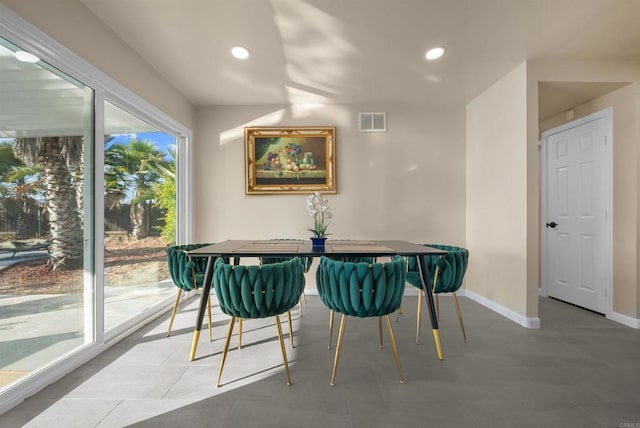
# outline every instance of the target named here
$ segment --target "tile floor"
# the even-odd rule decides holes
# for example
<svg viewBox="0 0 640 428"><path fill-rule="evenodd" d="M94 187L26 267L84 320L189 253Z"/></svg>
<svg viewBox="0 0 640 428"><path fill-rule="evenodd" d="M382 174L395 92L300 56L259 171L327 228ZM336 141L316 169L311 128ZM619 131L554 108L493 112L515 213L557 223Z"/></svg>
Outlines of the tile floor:
<svg viewBox="0 0 640 428"><path fill-rule="evenodd" d="M460 299L470 341L464 344L450 297L441 298L441 332L446 360L437 360L428 320L424 318L422 345L414 345L416 296L405 296L404 313L393 325L407 382L400 385L386 333L384 349L379 349L377 322L370 319L348 319L336 386L329 386L334 350L327 350L328 314L316 295L307 297L302 319L297 309L293 315L295 349L287 343L293 386L287 387L273 320L246 321L242 350L233 349L228 357L221 388L215 386L227 324L225 316L216 311L213 343L203 329L196 361L188 363L197 299L183 303L171 337L165 337L169 314L146 326L85 365L0 417L1 427L261 427L545 427L595 427L640 428L640 331L607 320L603 317L551 299L540 298L541 330L525 329L466 298Z"/></svg>

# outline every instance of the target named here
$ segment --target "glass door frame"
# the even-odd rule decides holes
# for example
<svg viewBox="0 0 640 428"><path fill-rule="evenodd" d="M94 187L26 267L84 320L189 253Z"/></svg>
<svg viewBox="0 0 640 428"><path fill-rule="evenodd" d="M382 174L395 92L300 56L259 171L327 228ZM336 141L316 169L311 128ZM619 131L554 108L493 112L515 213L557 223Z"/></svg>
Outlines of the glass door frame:
<svg viewBox="0 0 640 428"><path fill-rule="evenodd" d="M81 82L94 91L93 186L96 191L102 193L99 189L104 189L104 150L97 149L103 146L104 134L104 100L108 101L128 111L160 129L178 137L178 213L191 212L192 203L191 192L192 178L189 173L191 130L119 83L59 43L0 3L0 36L36 55L49 64ZM104 333L104 245L104 197L93 197L91 223L93 230L93 247L90 255L93 259L93 272L85 271L85 279L94 284L92 293L85 293L85 302L91 310L85 312L85 323L91 323L92 327L87 334L93 336L93 341L50 365L43 367L24 379L7 388L0 396L0 414L3 413L80 366L102 352L121 339L163 313L171 306L173 299L168 298L166 304L156 306L142 318L133 318L118 331L111 332L107 337ZM191 219L178 218L178 243L187 242L191 237Z"/></svg>

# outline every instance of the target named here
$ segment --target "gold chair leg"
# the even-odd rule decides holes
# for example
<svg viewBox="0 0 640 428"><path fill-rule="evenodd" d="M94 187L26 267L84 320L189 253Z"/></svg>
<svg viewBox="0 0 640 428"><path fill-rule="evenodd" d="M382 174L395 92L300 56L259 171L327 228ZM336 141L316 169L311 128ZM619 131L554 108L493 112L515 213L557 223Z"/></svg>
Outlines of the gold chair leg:
<svg viewBox="0 0 640 428"><path fill-rule="evenodd" d="M343 314L342 315L340 326L338 339L336 347L336 351L330 384L331 386L335 386L335 379L340 356L341 352L346 321L347 316Z"/></svg>
<svg viewBox="0 0 640 428"><path fill-rule="evenodd" d="M175 317L176 316L179 305L182 289L180 288L179 287L178 292L174 306L170 320L168 329L167 333L167 337L169 337L170 336Z"/></svg>
<svg viewBox="0 0 640 428"><path fill-rule="evenodd" d="M289 369L287 357L285 348L280 319L278 315L275 316L279 339L284 363L287 380L287 385L291 387L291 382Z"/></svg>
<svg viewBox="0 0 640 428"><path fill-rule="evenodd" d="M403 309L402 306L400 306L397 311L396 322L400 321L399 320L400 315L403 313Z"/></svg>
<svg viewBox="0 0 640 428"><path fill-rule="evenodd" d="M456 293L454 291L453 293L454 303L455 305L457 314L461 328L463 335L465 343L469 342L468 341L465 330L464 325L463 319L461 313Z"/></svg>
<svg viewBox="0 0 640 428"><path fill-rule="evenodd" d="M416 327L416 344L419 345L420 343L420 330L422 314L423 298L423 291L419 289L418 292L418 306L417 310Z"/></svg>
<svg viewBox="0 0 640 428"><path fill-rule="evenodd" d="M212 332L212 312L211 303L211 299L210 297L207 299L208 303L208 319L209 337L209 341L212 342L213 341Z"/></svg>
<svg viewBox="0 0 640 428"><path fill-rule="evenodd" d="M334 311L332 310L330 311L329 326L329 340L328 349L331 349L332 336L334 320Z"/></svg>
<svg viewBox="0 0 640 428"><path fill-rule="evenodd" d="M389 315L386 315L386 320L390 339L392 346L397 367L400 378L400 383L405 383L405 379L399 358L398 352L394 335Z"/></svg>
<svg viewBox="0 0 640 428"><path fill-rule="evenodd" d="M232 334L234 326L235 321L235 317L232 316L230 320L228 334L226 339L222 358L216 385L218 387L220 387L220 383L223 370L225 363Z"/></svg>
<svg viewBox="0 0 640 428"><path fill-rule="evenodd" d="M300 317L304 316L303 315L303 309L302 307L303 299L305 304L307 303L306 295L304 291L303 289L302 296L299 301L299 307Z"/></svg>
<svg viewBox="0 0 640 428"><path fill-rule="evenodd" d="M292 321L291 312L290 310L287 312L289 327L290 343L292 348L294 348L293 332Z"/></svg>
<svg viewBox="0 0 640 428"><path fill-rule="evenodd" d="M438 321L440 321L440 317L439 300L439 295L434 293L435 301L436 316Z"/></svg>
<svg viewBox="0 0 640 428"><path fill-rule="evenodd" d="M378 317L379 336L380 346L381 350L383 348L383 344L382 325L382 317Z"/></svg>
<svg viewBox="0 0 640 428"><path fill-rule="evenodd" d="M241 318L239 318L239 328L238 345L238 349L240 350L242 346L242 342L243 326L243 319Z"/></svg>

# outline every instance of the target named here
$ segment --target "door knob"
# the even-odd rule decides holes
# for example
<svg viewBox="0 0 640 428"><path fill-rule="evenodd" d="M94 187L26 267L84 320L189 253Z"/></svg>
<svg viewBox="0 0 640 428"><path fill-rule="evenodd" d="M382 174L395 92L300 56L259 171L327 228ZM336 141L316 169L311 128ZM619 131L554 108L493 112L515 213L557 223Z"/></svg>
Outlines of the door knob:
<svg viewBox="0 0 640 428"><path fill-rule="evenodd" d="M554 228L558 225L557 223L552 221L553 222L550 222L546 223L546 227Z"/></svg>

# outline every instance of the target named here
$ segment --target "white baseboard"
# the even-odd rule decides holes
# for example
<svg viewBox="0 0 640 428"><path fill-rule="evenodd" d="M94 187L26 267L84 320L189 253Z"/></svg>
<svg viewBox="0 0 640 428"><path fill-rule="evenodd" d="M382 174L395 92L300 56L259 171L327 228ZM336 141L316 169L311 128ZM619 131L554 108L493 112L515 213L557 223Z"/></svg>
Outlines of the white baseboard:
<svg viewBox="0 0 640 428"><path fill-rule="evenodd" d="M482 305L519 324L527 328L538 329L541 327L541 322L539 317L525 317L474 292L462 288L457 292L458 296L462 296L467 297ZM610 313L606 318L635 329L640 329L640 319L632 317L615 312ZM407 287L404 294L410 296L417 296L417 289L413 287ZM317 289L315 287L307 287L304 292L308 295L318 295ZM546 293L539 289L539 296L547 297Z"/></svg>
<svg viewBox="0 0 640 428"><path fill-rule="evenodd" d="M606 318L619 323L635 329L640 329L640 319L631 317L626 315L615 312L612 311L610 314L606 315Z"/></svg>
<svg viewBox="0 0 640 428"><path fill-rule="evenodd" d="M485 297L466 289L461 289L458 293L459 295L467 297L507 318L527 328L539 329L541 324L539 317L526 317L491 300Z"/></svg>

